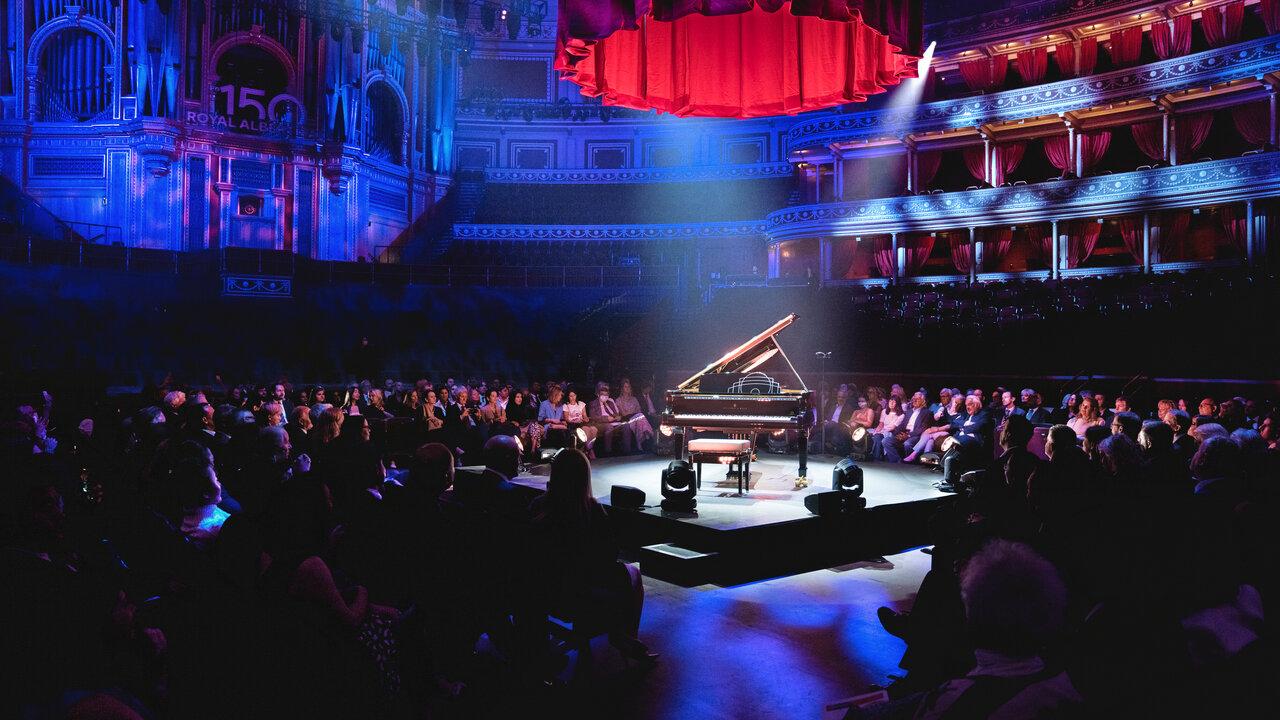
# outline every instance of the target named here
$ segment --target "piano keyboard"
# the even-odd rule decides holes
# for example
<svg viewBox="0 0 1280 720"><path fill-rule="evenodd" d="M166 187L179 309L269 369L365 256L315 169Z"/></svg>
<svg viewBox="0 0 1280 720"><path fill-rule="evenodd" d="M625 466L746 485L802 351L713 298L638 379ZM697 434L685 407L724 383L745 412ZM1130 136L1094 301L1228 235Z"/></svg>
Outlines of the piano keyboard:
<svg viewBox="0 0 1280 720"><path fill-rule="evenodd" d="M770 415L764 416L705 414L694 415L681 414L667 416L666 423L677 425L691 425L695 424L728 422L737 423L778 423L795 424L795 418L788 415Z"/></svg>

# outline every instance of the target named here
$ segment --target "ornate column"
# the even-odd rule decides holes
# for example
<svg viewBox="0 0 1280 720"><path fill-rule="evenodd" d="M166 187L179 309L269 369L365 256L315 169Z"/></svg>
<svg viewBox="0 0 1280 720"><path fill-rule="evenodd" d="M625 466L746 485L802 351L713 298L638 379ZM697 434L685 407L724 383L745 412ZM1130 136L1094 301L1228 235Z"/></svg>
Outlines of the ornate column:
<svg viewBox="0 0 1280 720"><path fill-rule="evenodd" d="M1056 218L1051 221L1051 230L1050 263L1051 278L1056 279L1060 278L1059 241L1058 232L1059 222Z"/></svg>
<svg viewBox="0 0 1280 720"><path fill-rule="evenodd" d="M976 270L977 266L976 247L976 227L972 226L968 227L969 235L968 243L969 247L970 265L968 273L968 280L971 285L976 281Z"/></svg>
<svg viewBox="0 0 1280 720"><path fill-rule="evenodd" d="M1255 245L1257 236L1255 226L1254 201L1251 199L1246 201L1246 255L1249 266L1255 265Z"/></svg>
<svg viewBox="0 0 1280 720"><path fill-rule="evenodd" d="M831 279L832 247L832 239L828 236L823 236L819 238L820 248L820 278L824 283Z"/></svg>
<svg viewBox="0 0 1280 720"><path fill-rule="evenodd" d="M909 139L904 141L906 148L906 177L907 189L910 193L915 194L919 192L918 171L918 152L914 144Z"/></svg>
<svg viewBox="0 0 1280 720"><path fill-rule="evenodd" d="M1143 245L1142 256L1142 261L1143 273L1147 274L1151 272L1151 232L1150 213L1143 213L1143 236L1142 241Z"/></svg>
<svg viewBox="0 0 1280 720"><path fill-rule="evenodd" d="M896 285L902 276L902 268L905 264L905 257L899 257L905 255L905 248L900 248L898 242L898 231L891 232L891 262L892 266L891 275L891 283Z"/></svg>
<svg viewBox="0 0 1280 720"><path fill-rule="evenodd" d="M985 239L979 239L975 233L974 252L971 263L974 269L974 278L985 271Z"/></svg>
<svg viewBox="0 0 1280 720"><path fill-rule="evenodd" d="M768 245L768 258L767 279L775 279L779 277L780 270L779 263L779 243L775 242Z"/></svg>

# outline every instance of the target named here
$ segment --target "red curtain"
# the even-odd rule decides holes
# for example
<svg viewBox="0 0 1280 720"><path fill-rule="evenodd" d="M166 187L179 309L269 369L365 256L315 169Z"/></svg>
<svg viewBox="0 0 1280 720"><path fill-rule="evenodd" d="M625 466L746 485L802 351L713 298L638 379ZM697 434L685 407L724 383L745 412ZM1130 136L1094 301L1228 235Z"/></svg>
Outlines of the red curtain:
<svg viewBox="0 0 1280 720"><path fill-rule="evenodd" d="M1164 149L1163 120L1154 120L1131 125L1131 134L1138 148L1148 157L1154 160L1164 160Z"/></svg>
<svg viewBox="0 0 1280 720"><path fill-rule="evenodd" d="M891 237L880 237L875 239L874 243L873 258L877 269L882 277L887 278L893 277L894 262L892 242Z"/></svg>
<svg viewBox="0 0 1280 720"><path fill-rule="evenodd" d="M1152 24L1152 44L1158 58L1163 59L1185 55L1190 52L1192 33L1192 15L1184 14L1167 21L1157 21Z"/></svg>
<svg viewBox="0 0 1280 720"><path fill-rule="evenodd" d="M1259 102L1249 103L1233 107L1231 110L1235 127L1242 137L1251 145L1262 145L1269 142L1271 129L1270 102L1265 100Z"/></svg>
<svg viewBox="0 0 1280 720"><path fill-rule="evenodd" d="M1142 246L1143 221L1142 217L1127 216L1119 218L1119 222L1123 243L1126 249L1140 265L1143 257Z"/></svg>
<svg viewBox="0 0 1280 720"><path fill-rule="evenodd" d="M1207 138L1213 122L1214 116L1212 112L1205 112L1196 114L1178 117L1176 121L1179 163L1185 163L1191 160L1191 155L1198 151Z"/></svg>
<svg viewBox="0 0 1280 720"><path fill-rule="evenodd" d="M1127 67L1137 64L1140 60L1142 41L1142 28L1138 25L1111 33L1109 50L1113 64L1119 68Z"/></svg>
<svg viewBox="0 0 1280 720"><path fill-rule="evenodd" d="M1076 141L1082 143L1081 156L1082 167L1080 175L1084 175L1091 169L1096 166L1105 154L1110 144L1111 130L1103 130L1091 132L1077 133Z"/></svg>
<svg viewBox="0 0 1280 720"><path fill-rule="evenodd" d="M1051 267L1052 255L1052 248L1053 238L1050 232L1050 228L1037 224L1027 225L1026 232L1028 241L1033 249L1037 250L1046 265Z"/></svg>
<svg viewBox="0 0 1280 720"><path fill-rule="evenodd" d="M1097 56L1097 38L1085 38L1080 41L1079 46L1079 76L1085 76L1093 74L1096 66Z"/></svg>
<svg viewBox="0 0 1280 720"><path fill-rule="evenodd" d="M1013 230L1009 228L989 229L984 230L984 272L1002 272L1003 261L1007 256L1012 244Z"/></svg>
<svg viewBox="0 0 1280 720"><path fill-rule="evenodd" d="M969 272L972 260L967 233L953 233L949 235L950 253L953 262L960 274L965 274Z"/></svg>
<svg viewBox="0 0 1280 720"><path fill-rule="evenodd" d="M959 63L960 72L969 90L985 92L996 90L1003 87L1007 73L1008 63L1008 55L999 55L992 58L983 58Z"/></svg>
<svg viewBox="0 0 1280 720"><path fill-rule="evenodd" d="M1228 205L1220 208L1219 215L1225 234L1230 242L1243 256L1247 251L1247 217L1244 207L1237 205Z"/></svg>
<svg viewBox="0 0 1280 720"><path fill-rule="evenodd" d="M1191 211L1181 210L1183 211L1167 211L1162 214L1161 222L1160 251L1160 258L1162 262L1169 262L1181 258L1185 235L1190 224L1191 216Z"/></svg>
<svg viewBox="0 0 1280 720"><path fill-rule="evenodd" d="M926 232L922 234L908 234L900 237L900 241L906 249L906 274L911 275L917 274L925 264L933 248L936 238Z"/></svg>
<svg viewBox="0 0 1280 720"><path fill-rule="evenodd" d="M1266 30L1268 34L1275 34L1280 31L1280 0L1262 0L1260 6L1260 11Z"/></svg>
<svg viewBox="0 0 1280 720"><path fill-rule="evenodd" d="M962 155L967 168L973 177L979 181L986 182L985 150L983 145L973 146L963 148Z"/></svg>
<svg viewBox="0 0 1280 720"><path fill-rule="evenodd" d="M1063 77L1076 77L1076 46L1070 42L1064 44L1060 44L1055 47L1055 59Z"/></svg>
<svg viewBox="0 0 1280 720"><path fill-rule="evenodd" d="M993 178L991 182L994 187L1002 186L1006 181L1006 176L1014 171L1020 164L1025 154L1026 148L1026 142L1015 142L994 146Z"/></svg>
<svg viewBox="0 0 1280 720"><path fill-rule="evenodd" d="M916 74L916 57L904 54L901 45L867 23L874 18L899 35L918 32L918 8L911 12L912 3L890 0L845 3L834 0L721 0L695 3L688 0L562 0L559 20L555 68L565 78L580 85L585 96L603 96L604 104L655 110L681 116L751 117L790 114L862 100Z"/></svg>
<svg viewBox="0 0 1280 720"><path fill-rule="evenodd" d="M1244 4L1242 0L1223 6L1215 6L1207 8L1202 12L1201 26L1207 42L1212 49L1237 42L1240 37L1244 14Z"/></svg>
<svg viewBox="0 0 1280 720"><path fill-rule="evenodd" d="M1052 165L1060 170L1066 171L1071 166L1069 139L1068 135L1060 135L1043 138L1043 147L1046 157Z"/></svg>
<svg viewBox="0 0 1280 720"><path fill-rule="evenodd" d="M1102 225L1094 221L1085 220L1067 222L1068 233L1067 262L1067 268L1078 268L1091 254L1096 244L1101 231Z"/></svg>
<svg viewBox="0 0 1280 720"><path fill-rule="evenodd" d="M917 154L917 191L927 188L938 172L942 158L942 154L939 150L932 152L921 152Z"/></svg>
<svg viewBox="0 0 1280 720"><path fill-rule="evenodd" d="M1017 55L1019 74L1024 83L1031 84L1039 83L1044 77L1047 70L1047 47L1040 47L1021 51Z"/></svg>
<svg viewBox="0 0 1280 720"><path fill-rule="evenodd" d="M852 269L860 244L852 237L834 239L831 243L831 266L829 270L831 279L844 279L848 277Z"/></svg>

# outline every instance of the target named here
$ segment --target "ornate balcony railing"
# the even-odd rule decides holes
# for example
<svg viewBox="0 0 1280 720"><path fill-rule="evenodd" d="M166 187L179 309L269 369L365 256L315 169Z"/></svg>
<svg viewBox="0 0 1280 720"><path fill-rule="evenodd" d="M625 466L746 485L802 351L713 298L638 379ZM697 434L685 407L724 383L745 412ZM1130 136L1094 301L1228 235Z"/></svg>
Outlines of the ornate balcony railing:
<svg viewBox="0 0 1280 720"><path fill-rule="evenodd" d="M1235 158L1071 180L958 192L790 207L767 215L769 242L819 236L950 230L967 227L981 227L1124 215L1157 210L1200 207L1276 196L1280 191L1280 152L1271 152Z"/></svg>
<svg viewBox="0 0 1280 720"><path fill-rule="evenodd" d="M1070 79L1036 86L953 100L933 102L905 108L826 116L801 121L787 130L784 140L789 151L841 142L868 140L909 134L978 127L986 124L1040 117L1175 93L1240 79L1260 78L1280 68L1280 34L1262 39L1079 79Z"/></svg>
<svg viewBox="0 0 1280 720"><path fill-rule="evenodd" d="M672 240L706 238L722 238L736 236L764 236L766 228L763 223L751 222L701 223L654 225L516 225L455 224L453 230L456 239L527 241L554 240L558 241L577 240Z"/></svg>

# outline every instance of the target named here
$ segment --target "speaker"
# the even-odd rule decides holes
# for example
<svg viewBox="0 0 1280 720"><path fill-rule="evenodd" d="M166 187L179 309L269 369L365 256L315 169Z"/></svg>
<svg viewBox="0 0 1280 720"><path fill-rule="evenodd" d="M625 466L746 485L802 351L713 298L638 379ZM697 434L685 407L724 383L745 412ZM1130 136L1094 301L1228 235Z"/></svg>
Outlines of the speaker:
<svg viewBox="0 0 1280 720"><path fill-rule="evenodd" d="M632 486L618 485L611 486L610 503L611 508L625 509L630 510L638 509L644 505L646 500L646 495L644 491L638 488Z"/></svg>
<svg viewBox="0 0 1280 720"><path fill-rule="evenodd" d="M866 499L849 492L837 491L814 493L806 496L804 500L805 508L812 513L821 517L828 517L866 508Z"/></svg>

